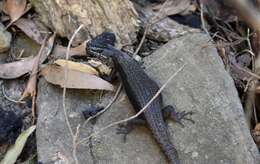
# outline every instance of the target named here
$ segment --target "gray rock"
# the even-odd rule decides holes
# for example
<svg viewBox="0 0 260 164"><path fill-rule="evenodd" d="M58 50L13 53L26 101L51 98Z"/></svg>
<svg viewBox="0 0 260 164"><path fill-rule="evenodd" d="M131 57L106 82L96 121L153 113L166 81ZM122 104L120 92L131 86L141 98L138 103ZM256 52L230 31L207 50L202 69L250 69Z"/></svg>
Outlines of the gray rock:
<svg viewBox="0 0 260 164"><path fill-rule="evenodd" d="M221 60L215 48L211 47L206 36L201 33L190 33L175 39L166 44L145 60L148 73L161 85L179 68L185 63L184 69L167 85L163 92L163 96L166 104L175 104L179 111L195 111L193 118L196 124L184 121L185 127L183 128L178 124L168 121L173 143L175 143L182 162L189 164L202 164L206 163L215 164L223 163L232 164L246 164L259 163L259 157L257 149L251 137L244 118L242 107L232 80L225 70ZM165 158L150 133L145 127L135 128L127 137L126 143L123 142L123 136L116 134L116 127L112 127L95 136L85 144L81 144L77 150L77 155L79 163L122 164L151 164L166 163ZM62 106L62 90L55 86L48 84L45 80L41 79L39 85L37 102L39 115L38 117L37 132L38 159L42 162L47 163L55 162L60 163L72 163L73 159L72 154L72 140L65 122ZM100 92L73 90L68 90L66 102L69 118L74 130L78 124L83 124L83 118L79 111L91 104L107 104L114 93L109 93L101 94ZM115 121L128 117L133 114L133 110L124 92L123 92L109 110L99 117L94 124L89 124L81 130L80 140L94 132L98 131L103 127Z"/></svg>
<svg viewBox="0 0 260 164"><path fill-rule="evenodd" d="M146 36L148 38L162 42L167 42L172 39L176 38L191 32L197 32L201 30L197 29L191 28L190 27L183 25L182 25L170 18L166 16L163 16L163 19L162 19L151 25L149 29ZM158 12L153 11L152 6L154 5L148 4L144 6L146 7L141 7L137 4L135 4L135 8L139 14L140 16L141 24L140 24L143 29L145 29L148 23L148 21L149 19L158 17ZM172 9L174 10L174 6Z"/></svg>
<svg viewBox="0 0 260 164"><path fill-rule="evenodd" d="M225 70L222 62L216 51L207 40L209 40L204 34L198 33L193 33L173 40L168 43L146 59L146 63L149 67L149 74L162 84L180 67L185 64L184 70L178 74L172 82L167 86L163 92L164 99L166 104L174 103L179 111L190 110L195 112L193 118L196 123L194 125L186 123L185 129L176 124L170 123L170 130L181 158L184 163L196 163L200 164L205 163L215 164L213 163L244 164L260 163L258 151L250 135L244 116L242 107L233 81L229 75Z"/></svg>
<svg viewBox="0 0 260 164"><path fill-rule="evenodd" d="M4 29L3 23L2 25L0 22L0 53L1 53L9 49L11 41L11 34L5 30Z"/></svg>

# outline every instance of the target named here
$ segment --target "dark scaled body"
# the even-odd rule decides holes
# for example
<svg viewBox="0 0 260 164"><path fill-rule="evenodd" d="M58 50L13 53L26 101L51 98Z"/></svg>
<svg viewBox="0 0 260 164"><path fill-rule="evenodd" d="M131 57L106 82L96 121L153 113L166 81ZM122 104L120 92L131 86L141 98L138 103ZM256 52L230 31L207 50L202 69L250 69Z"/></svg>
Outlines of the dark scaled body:
<svg viewBox="0 0 260 164"><path fill-rule="evenodd" d="M127 95L136 112L140 110L149 102L159 89L158 85L150 78L136 61L127 54L113 47L115 39L114 33L103 33L95 38L87 44L87 52L91 55L97 57L111 57L114 63L116 71L117 70L121 78ZM171 164L180 164L178 154L174 146L170 140L170 136L163 116L162 101L162 97L160 94L148 107L144 112L143 115L147 123L153 134L155 139L158 143L166 156L168 160ZM189 113L177 113L172 106L168 106L164 109L168 110L168 113L178 121L179 120ZM114 41L110 43L101 41L103 37L107 40Z"/></svg>

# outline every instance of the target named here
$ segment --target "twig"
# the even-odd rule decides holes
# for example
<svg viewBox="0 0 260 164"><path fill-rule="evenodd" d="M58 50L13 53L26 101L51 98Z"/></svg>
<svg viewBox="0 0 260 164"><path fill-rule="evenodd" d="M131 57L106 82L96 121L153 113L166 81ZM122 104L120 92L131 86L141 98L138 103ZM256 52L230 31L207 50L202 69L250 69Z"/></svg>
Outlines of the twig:
<svg viewBox="0 0 260 164"><path fill-rule="evenodd" d="M204 17L203 10L203 4L201 1L200 6L200 15L202 26L202 28L206 33L210 38L210 35L205 25ZM212 38L211 39L212 41Z"/></svg>
<svg viewBox="0 0 260 164"><path fill-rule="evenodd" d="M21 59L23 54L24 54L24 49L22 49L20 53L16 59Z"/></svg>
<svg viewBox="0 0 260 164"><path fill-rule="evenodd" d="M88 118L84 123L82 127L86 127L84 126L91 120L97 117L103 113L114 103L118 96L122 88L122 82L121 82L113 98L105 108L97 113L97 114L93 116Z"/></svg>
<svg viewBox="0 0 260 164"><path fill-rule="evenodd" d="M137 48L134 53L134 55L137 55L144 42L146 36L148 31L149 30L151 25L149 24L148 23L145 29L144 33L140 42Z"/></svg>
<svg viewBox="0 0 260 164"><path fill-rule="evenodd" d="M252 72L255 72L255 53L254 55L253 50L251 44L249 36L250 38L250 30L248 27L247 31L247 35L246 40L250 51L249 52L251 55L252 60L251 58L252 61Z"/></svg>
<svg viewBox="0 0 260 164"><path fill-rule="evenodd" d="M253 79L255 80L248 80L247 84L244 90L245 91L247 91L247 95L248 95L245 101L245 110L247 115L245 116L248 116L247 119L251 120L252 115L257 125L258 118L257 120L256 111L256 106L255 108L256 101L256 97L255 93L257 82L259 80ZM253 51L250 40L250 30L251 29L247 28L247 34L246 39L248 46L249 50L247 49L244 50L244 52L248 52L251 56L252 69L252 73L254 73L255 75L256 67L255 58L256 56L254 52ZM246 89L251 88L248 90ZM252 113L250 112L251 110L252 112Z"/></svg>
<svg viewBox="0 0 260 164"><path fill-rule="evenodd" d="M144 112L147 108L158 96L171 80L184 68L185 64L181 67L171 76L170 77L164 84L156 93L149 101L139 112L132 116L128 118L118 121L112 123L104 127L98 131L91 134L87 137L83 139L79 142L77 143L79 144L83 143L87 140L88 140L92 137L98 134L111 127L128 121L138 117L140 115Z"/></svg>
<svg viewBox="0 0 260 164"><path fill-rule="evenodd" d="M2 91L4 98L5 98L10 101L14 103L19 103L24 104L27 102L23 101L15 100L11 98L6 95L4 86L2 83Z"/></svg>
<svg viewBox="0 0 260 164"><path fill-rule="evenodd" d="M250 71L245 69L246 68L243 68L236 64L233 65L235 65L237 69L241 70L247 73L254 78L260 80L260 76Z"/></svg>
<svg viewBox="0 0 260 164"><path fill-rule="evenodd" d="M74 134L70 123L68 117L66 107L66 102L65 104L66 98L66 87L68 76L68 61L70 49L72 42L74 39L76 35L80 30L83 26L82 23L76 30L73 34L70 40L69 41L66 52L65 68L64 75L64 85L62 99L63 110L65 118L66 123L72 138L73 150L74 153L75 151L75 157L73 152L73 157L76 164L78 164L78 160L76 154L76 145L73 144L76 143L77 137L77 131L75 132L75 136Z"/></svg>
<svg viewBox="0 0 260 164"><path fill-rule="evenodd" d="M45 48L48 37L48 35L46 35L44 39L40 49L34 61L32 69L32 74L36 74L34 75L30 75L30 77L27 83L26 89L24 91L20 99L19 99L20 101L25 99L25 98L29 96L32 97L32 124L35 124L36 118L36 106L37 86L37 74L40 63L41 65L40 59L41 61L41 57L44 52L44 48Z"/></svg>
<svg viewBox="0 0 260 164"><path fill-rule="evenodd" d="M133 55L135 55L133 56L137 55L144 42L146 36L148 31L149 31L150 27L152 26L160 20L161 19L156 20L156 19L162 12L166 5L169 0L166 0L161 7L157 14L149 19L146 26L144 33L140 42L138 46Z"/></svg>
<svg viewBox="0 0 260 164"><path fill-rule="evenodd" d="M79 134L80 125L78 125L76 129L75 136L74 134L73 141L73 157L75 161L76 164L80 163L78 162L77 153L77 141Z"/></svg>
<svg viewBox="0 0 260 164"><path fill-rule="evenodd" d="M236 56L238 56L245 53L249 53L252 57L255 57L255 55L253 51L248 49L246 49L242 50L242 51L237 53Z"/></svg>
<svg viewBox="0 0 260 164"><path fill-rule="evenodd" d="M255 122L256 125L258 122L257 114L256 109L255 103L254 102L253 109L254 116Z"/></svg>

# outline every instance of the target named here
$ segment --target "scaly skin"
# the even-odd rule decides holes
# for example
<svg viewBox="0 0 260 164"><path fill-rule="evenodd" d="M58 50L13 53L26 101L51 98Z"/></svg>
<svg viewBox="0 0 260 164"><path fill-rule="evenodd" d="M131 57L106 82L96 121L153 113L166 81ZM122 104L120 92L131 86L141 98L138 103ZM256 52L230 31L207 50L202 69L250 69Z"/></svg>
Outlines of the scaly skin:
<svg viewBox="0 0 260 164"><path fill-rule="evenodd" d="M140 110L149 102L159 89L158 85L150 78L136 61L125 53L113 47L115 39L114 34L110 33L103 33L97 37L87 44L87 49L88 54L98 57L111 57L115 65L115 69L118 71L121 78L127 95L136 112ZM163 117L162 108L162 97L160 94L149 106L145 111L143 115L155 139L158 143L166 156L170 164L179 164L180 162L176 148L174 146L170 140L170 136L165 122ZM182 115L180 119L186 114Z"/></svg>

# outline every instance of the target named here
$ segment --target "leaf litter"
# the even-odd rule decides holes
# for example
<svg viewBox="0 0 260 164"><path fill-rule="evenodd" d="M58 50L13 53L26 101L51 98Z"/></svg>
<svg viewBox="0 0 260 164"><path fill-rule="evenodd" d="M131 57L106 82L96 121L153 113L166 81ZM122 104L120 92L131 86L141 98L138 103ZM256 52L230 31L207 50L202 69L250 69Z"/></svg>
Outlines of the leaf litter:
<svg viewBox="0 0 260 164"><path fill-rule="evenodd" d="M90 89L103 90L107 90L111 91L115 88L110 83L95 75L86 73L77 70L69 69L68 67L68 78L66 84L66 88L81 89ZM48 82L56 85L60 85L63 88L65 86L64 81L65 68L60 66L54 65L48 65L42 69L41 73Z"/></svg>
<svg viewBox="0 0 260 164"><path fill-rule="evenodd" d="M232 35L240 32L231 24L236 24L236 26L241 26L237 21L237 17L230 9L225 3L218 3L218 1L208 0L201 0L206 8L211 10L204 13L207 17L215 17L211 19L217 24L208 25L215 28L218 30L214 31L209 29L212 36L216 42L222 40L221 37L224 38L224 42L231 47L232 51L225 48L229 46L219 48L225 49L224 56L226 60L227 67L237 75L239 81L243 83L249 79L255 79L259 80L259 74L253 70L254 61L253 57L246 66L239 63L246 63L244 58L235 57L236 60L232 60L229 55L232 53L236 53L237 47L233 43L245 36L239 34L237 38ZM93 69L83 64L70 61L68 61L68 80L66 84L66 88L85 89L96 89L113 90L113 86L109 83L96 76L99 74ZM0 77L4 79L12 79L17 78L27 73L32 71L27 87L32 89L26 89L25 91L31 96L35 95L38 67L49 55L43 55L49 53L42 53L42 55L26 58L20 61L5 64L1 64ZM43 38L40 32L36 28L34 22L29 19L20 18L26 10L26 0L6 0L5 5L5 13L10 16L11 21L7 28L12 24L16 25L19 28L27 35L39 44L42 44ZM48 65L42 69L41 73L48 82L57 85L64 87L64 60L57 60L53 63L60 65ZM164 12L158 15L152 23L164 17L181 13L181 14L197 10L193 5L190 5L189 0L168 1L170 5L166 5ZM53 46L54 46L53 51L51 55L54 59L65 58L66 51L66 47L59 45L54 45L52 41L51 47L47 48L50 52ZM79 46L70 49L70 57L77 56L85 56L85 43L83 43ZM258 137L258 146L260 141L259 136L259 122L254 130L254 134ZM155 10L161 9L161 4L152 8ZM245 45L239 43L239 46L245 48ZM247 88L244 84L242 89ZM250 46L246 47L251 51ZM224 23L220 22L220 17L222 22L224 19ZM179 2L177 5L173 2ZM259 53L257 49L255 54ZM256 107L259 111L259 106ZM257 91L257 86L255 90ZM251 105L255 106L255 104Z"/></svg>
<svg viewBox="0 0 260 164"><path fill-rule="evenodd" d="M36 127L36 125L34 125L32 126L20 134L16 140L15 144L8 149L7 153L6 153L4 158L0 163L3 164L14 164L18 158L22 151L29 136L35 131Z"/></svg>
<svg viewBox="0 0 260 164"><path fill-rule="evenodd" d="M20 29L28 36L39 44L43 44L42 43L44 39L43 35L42 34L35 23L35 22L29 19L25 18L21 18L15 22L14 21L14 25L18 27Z"/></svg>
<svg viewBox="0 0 260 164"><path fill-rule="evenodd" d="M67 65L68 69L72 70L79 71L86 73L88 73L94 75L99 75L98 71L96 70L92 67L86 64L81 63L72 61L69 61L68 59L67 63L68 61ZM67 61L63 59L59 59L54 62L54 63L60 66L65 67L66 62Z"/></svg>
<svg viewBox="0 0 260 164"><path fill-rule="evenodd" d="M11 20L11 21L6 27L6 29L10 26L16 21L25 13L26 9L27 1L25 0L6 0L4 4L4 12L8 15L10 16Z"/></svg>

